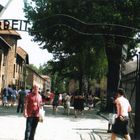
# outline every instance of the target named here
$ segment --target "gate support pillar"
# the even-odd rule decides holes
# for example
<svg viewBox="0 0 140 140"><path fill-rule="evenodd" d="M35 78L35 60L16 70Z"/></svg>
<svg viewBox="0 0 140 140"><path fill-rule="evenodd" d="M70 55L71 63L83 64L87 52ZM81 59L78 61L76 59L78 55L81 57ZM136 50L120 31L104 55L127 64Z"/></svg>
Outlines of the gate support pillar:
<svg viewBox="0 0 140 140"><path fill-rule="evenodd" d="M136 88L136 96L135 111L135 140L140 140L140 122L139 124L140 118L140 54L139 52L138 58L138 62L139 68L138 66L139 71L138 69L138 75L137 82L136 85L137 83Z"/></svg>

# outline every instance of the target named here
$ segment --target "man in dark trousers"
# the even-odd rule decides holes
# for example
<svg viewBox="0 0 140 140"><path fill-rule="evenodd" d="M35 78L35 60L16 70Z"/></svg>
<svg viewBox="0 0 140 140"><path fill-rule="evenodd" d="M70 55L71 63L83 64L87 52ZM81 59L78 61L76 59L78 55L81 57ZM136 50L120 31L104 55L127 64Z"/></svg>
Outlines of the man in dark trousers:
<svg viewBox="0 0 140 140"><path fill-rule="evenodd" d="M42 107L41 104L42 106L42 98L38 91L38 87L39 86L35 85L34 84L32 92L27 95L25 99L24 114L25 117L27 118L26 123L25 138L24 140L34 140L34 137L35 133L39 120L39 116L40 116L39 112Z"/></svg>
<svg viewBox="0 0 140 140"><path fill-rule="evenodd" d="M24 107L24 102L26 94L26 92L24 88L25 87L21 87L21 89L18 94L18 100L17 113L21 112L22 113L23 113Z"/></svg>

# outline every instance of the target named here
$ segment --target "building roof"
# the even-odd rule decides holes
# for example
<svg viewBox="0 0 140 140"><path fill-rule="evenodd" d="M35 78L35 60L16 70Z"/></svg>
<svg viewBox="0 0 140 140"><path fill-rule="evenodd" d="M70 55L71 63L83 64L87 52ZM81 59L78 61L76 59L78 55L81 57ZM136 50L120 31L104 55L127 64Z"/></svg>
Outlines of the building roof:
<svg viewBox="0 0 140 140"><path fill-rule="evenodd" d="M23 48L19 47L17 47L16 53L24 60L26 60L26 64L29 64L29 58L28 54Z"/></svg>
<svg viewBox="0 0 140 140"><path fill-rule="evenodd" d="M130 61L125 64L125 68L123 72L123 74L127 74L137 70L137 61L135 59L134 61Z"/></svg>
<svg viewBox="0 0 140 140"><path fill-rule="evenodd" d="M11 47L0 35L0 44L7 46L8 48L12 48Z"/></svg>
<svg viewBox="0 0 140 140"><path fill-rule="evenodd" d="M17 52L24 60L26 58L27 52L23 49L21 47L17 47Z"/></svg>
<svg viewBox="0 0 140 140"><path fill-rule="evenodd" d="M31 71L35 74L42 79L46 81L47 79L46 80L43 76L42 78L42 75L41 75L29 66L27 64L26 68Z"/></svg>
<svg viewBox="0 0 140 140"><path fill-rule="evenodd" d="M49 79L50 81L50 77L47 75L41 75L44 79L48 80Z"/></svg>
<svg viewBox="0 0 140 140"><path fill-rule="evenodd" d="M21 37L19 33L14 30L0 30L0 35L9 35L14 36L18 39L21 39Z"/></svg>

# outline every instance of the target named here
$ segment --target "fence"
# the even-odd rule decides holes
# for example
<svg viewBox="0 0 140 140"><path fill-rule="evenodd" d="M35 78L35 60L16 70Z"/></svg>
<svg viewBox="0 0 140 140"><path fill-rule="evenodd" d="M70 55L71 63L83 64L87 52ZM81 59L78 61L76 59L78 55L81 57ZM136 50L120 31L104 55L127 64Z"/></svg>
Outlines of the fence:
<svg viewBox="0 0 140 140"><path fill-rule="evenodd" d="M128 99L129 100L132 107L132 112L130 114L130 122L129 127L131 131L130 131L133 135L134 133L134 135L137 140L137 133L140 133L140 130L138 130L140 126L137 126L136 122L135 124L137 117L138 113L140 113L136 111L138 107L139 103L137 101L138 94L140 94L139 87L139 83L140 85L139 80L140 82L139 77L139 73L140 67L139 69L140 59L140 55L138 54L134 56L136 57L135 61L132 62L128 64L128 67L127 65L125 71L128 71L122 74L121 82L121 86L125 89L126 93L126 95ZM130 68L132 68L132 71L130 71Z"/></svg>

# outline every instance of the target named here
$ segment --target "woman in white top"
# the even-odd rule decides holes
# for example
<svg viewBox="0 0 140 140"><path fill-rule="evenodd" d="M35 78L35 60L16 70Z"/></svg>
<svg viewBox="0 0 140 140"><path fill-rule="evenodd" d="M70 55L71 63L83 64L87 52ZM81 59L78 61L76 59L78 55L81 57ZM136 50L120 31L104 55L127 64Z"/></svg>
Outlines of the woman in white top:
<svg viewBox="0 0 140 140"><path fill-rule="evenodd" d="M65 97L66 107L66 111L68 116L70 113L70 105L71 97L68 93Z"/></svg>

